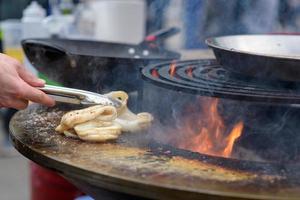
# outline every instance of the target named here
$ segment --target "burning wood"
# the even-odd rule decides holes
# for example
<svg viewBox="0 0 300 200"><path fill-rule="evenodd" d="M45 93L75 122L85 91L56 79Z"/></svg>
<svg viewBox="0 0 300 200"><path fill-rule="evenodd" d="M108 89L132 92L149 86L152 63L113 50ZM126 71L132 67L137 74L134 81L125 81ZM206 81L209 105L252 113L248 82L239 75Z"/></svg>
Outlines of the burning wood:
<svg viewBox="0 0 300 200"><path fill-rule="evenodd" d="M189 106L186 111L188 115L183 117L182 122L179 127L179 130L176 131L183 134L180 140L177 137L175 140L175 145L180 148L186 149L197 152L217 156L230 157L234 144L237 138L239 138L242 133L243 129L243 122L241 121L235 124L230 132L224 123L224 122L217 109L218 103L218 99L214 98L201 98L200 102L199 100L201 110L196 112L194 111L196 107Z"/></svg>

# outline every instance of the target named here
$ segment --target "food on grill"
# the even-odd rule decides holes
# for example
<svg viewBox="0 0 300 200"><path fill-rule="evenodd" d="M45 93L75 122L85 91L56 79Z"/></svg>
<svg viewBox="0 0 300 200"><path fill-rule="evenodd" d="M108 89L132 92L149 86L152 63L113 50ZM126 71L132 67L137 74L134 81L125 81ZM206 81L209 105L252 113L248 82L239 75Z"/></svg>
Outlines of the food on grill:
<svg viewBox="0 0 300 200"><path fill-rule="evenodd" d="M57 127L57 131L61 131L60 132L71 129L72 128L76 125L79 124L89 121L94 120L103 122L106 121L111 121L116 118L117 113L114 107L110 106L96 105L98 106L94 106L79 110L72 111L67 113L63 116L61 120L61 124Z"/></svg>
<svg viewBox="0 0 300 200"><path fill-rule="evenodd" d="M73 137L88 141L103 142L109 140L113 140L118 138L122 131L127 132L137 132L146 129L150 126L153 119L152 115L148 113L143 113L135 114L130 111L127 106L128 96L125 92L121 91L118 91L105 94L110 97L118 100L122 102L122 104L118 109L112 106L108 106L98 105L90 107L84 109L71 111L63 115L60 123L55 130L69 137Z"/></svg>
<svg viewBox="0 0 300 200"><path fill-rule="evenodd" d="M136 132L142 129L147 129L150 125L153 118L151 114L144 112L136 114L132 113L128 108L127 105L128 97L127 93L126 93L122 91L115 91L117 92L113 92L106 94L108 97L116 99L121 100L122 104L122 105L117 111L117 118L114 120L122 127L122 131L129 132Z"/></svg>

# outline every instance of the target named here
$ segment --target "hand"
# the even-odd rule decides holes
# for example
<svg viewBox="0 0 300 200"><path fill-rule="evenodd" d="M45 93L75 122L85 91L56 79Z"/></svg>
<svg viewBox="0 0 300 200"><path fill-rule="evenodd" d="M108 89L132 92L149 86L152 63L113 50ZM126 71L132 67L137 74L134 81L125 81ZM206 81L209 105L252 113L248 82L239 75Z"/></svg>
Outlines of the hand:
<svg viewBox="0 0 300 200"><path fill-rule="evenodd" d="M25 109L28 105L28 100L49 106L54 106L55 101L47 95L34 87L40 87L44 86L45 82L44 80L39 79L29 72L25 68L20 62L15 59L8 56L0 53L0 107L7 107L19 109Z"/></svg>

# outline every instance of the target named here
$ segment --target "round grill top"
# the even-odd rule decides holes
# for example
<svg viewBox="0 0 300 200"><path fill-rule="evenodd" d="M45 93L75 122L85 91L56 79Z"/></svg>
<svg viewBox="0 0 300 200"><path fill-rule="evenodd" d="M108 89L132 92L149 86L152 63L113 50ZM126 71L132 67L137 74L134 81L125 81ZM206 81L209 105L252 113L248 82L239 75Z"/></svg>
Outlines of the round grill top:
<svg viewBox="0 0 300 200"><path fill-rule="evenodd" d="M254 101L280 103L300 103L300 85L293 82L273 81L268 81L233 73L224 68L214 60L191 60L189 61L183 61L164 63L147 67L142 70L143 78L147 81L159 86L174 90L196 94L204 96L208 96L243 100Z"/></svg>

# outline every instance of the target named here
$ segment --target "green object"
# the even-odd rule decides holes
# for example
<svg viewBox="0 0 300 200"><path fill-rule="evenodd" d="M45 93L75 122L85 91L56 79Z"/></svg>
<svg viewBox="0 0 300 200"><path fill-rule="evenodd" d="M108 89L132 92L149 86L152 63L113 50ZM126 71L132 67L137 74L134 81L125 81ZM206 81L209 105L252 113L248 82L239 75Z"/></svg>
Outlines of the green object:
<svg viewBox="0 0 300 200"><path fill-rule="evenodd" d="M57 82L50 79L45 75L44 74L39 72L38 75L38 77L46 81L46 84L57 86L63 86L63 85Z"/></svg>
<svg viewBox="0 0 300 200"><path fill-rule="evenodd" d="M0 29L0 40L4 39L3 38L3 32L1 28Z"/></svg>
<svg viewBox="0 0 300 200"><path fill-rule="evenodd" d="M72 14L72 10L68 9L62 9L61 11L63 15L68 15Z"/></svg>

